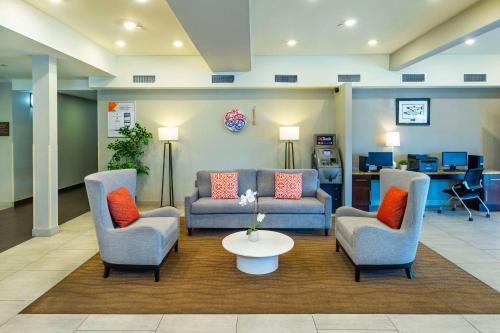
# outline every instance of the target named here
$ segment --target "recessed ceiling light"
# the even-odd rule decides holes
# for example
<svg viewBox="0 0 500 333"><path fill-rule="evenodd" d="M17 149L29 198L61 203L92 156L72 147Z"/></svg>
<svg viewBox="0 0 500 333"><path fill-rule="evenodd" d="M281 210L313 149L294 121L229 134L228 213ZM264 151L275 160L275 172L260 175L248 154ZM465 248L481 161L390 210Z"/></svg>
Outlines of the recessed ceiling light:
<svg viewBox="0 0 500 333"><path fill-rule="evenodd" d="M291 39L287 41L287 45L290 47L292 47L296 46L297 42L296 40L292 39Z"/></svg>
<svg viewBox="0 0 500 333"><path fill-rule="evenodd" d="M465 42L466 45L471 45L475 44L476 40L474 39L467 39Z"/></svg>
<svg viewBox="0 0 500 333"><path fill-rule="evenodd" d="M355 25L356 25L357 21L357 20L353 18L350 18L344 21L344 25L347 27L351 27Z"/></svg>
<svg viewBox="0 0 500 333"><path fill-rule="evenodd" d="M62 2L62 0L51 0L52 3L58 4Z"/></svg>
<svg viewBox="0 0 500 333"><path fill-rule="evenodd" d="M136 23L132 21L125 21L123 24L124 28L131 31L134 30L140 26Z"/></svg>
<svg viewBox="0 0 500 333"><path fill-rule="evenodd" d="M135 2L140 3L146 3L150 0L135 0Z"/></svg>
<svg viewBox="0 0 500 333"><path fill-rule="evenodd" d="M119 47L122 48L126 46L126 42L122 40L118 40L114 43Z"/></svg>
<svg viewBox="0 0 500 333"><path fill-rule="evenodd" d="M378 42L376 39L372 39L368 41L368 45L371 46L375 46L379 43Z"/></svg>
<svg viewBox="0 0 500 333"><path fill-rule="evenodd" d="M173 43L174 47L179 48L181 48L183 46L183 42L179 40L175 40Z"/></svg>

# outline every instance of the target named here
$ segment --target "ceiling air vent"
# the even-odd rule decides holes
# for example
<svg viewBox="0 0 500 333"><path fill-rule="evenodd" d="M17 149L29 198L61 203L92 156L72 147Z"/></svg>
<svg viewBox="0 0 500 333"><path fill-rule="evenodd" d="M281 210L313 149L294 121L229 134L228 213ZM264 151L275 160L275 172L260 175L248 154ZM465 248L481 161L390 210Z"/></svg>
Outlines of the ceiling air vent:
<svg viewBox="0 0 500 333"><path fill-rule="evenodd" d="M156 76L154 75L134 75L133 78L133 83L155 83L156 79Z"/></svg>
<svg viewBox="0 0 500 333"><path fill-rule="evenodd" d="M487 74L464 74L464 82L486 82L487 80Z"/></svg>
<svg viewBox="0 0 500 333"><path fill-rule="evenodd" d="M286 83L296 83L298 79L298 76L296 75L275 75L275 82Z"/></svg>
<svg viewBox="0 0 500 333"><path fill-rule="evenodd" d="M235 79L234 75L212 75L212 83L234 83L234 79Z"/></svg>
<svg viewBox="0 0 500 333"><path fill-rule="evenodd" d="M338 77L338 82L360 82L361 80L361 75L357 74L339 74Z"/></svg>
<svg viewBox="0 0 500 333"><path fill-rule="evenodd" d="M402 74L402 82L425 82L426 78L426 75L424 74Z"/></svg>

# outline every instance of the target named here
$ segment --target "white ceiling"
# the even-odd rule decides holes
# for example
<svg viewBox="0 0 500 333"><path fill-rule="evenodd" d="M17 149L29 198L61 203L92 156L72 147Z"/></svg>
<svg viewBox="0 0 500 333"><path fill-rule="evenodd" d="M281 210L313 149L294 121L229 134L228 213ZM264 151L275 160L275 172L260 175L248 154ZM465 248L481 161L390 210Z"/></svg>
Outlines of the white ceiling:
<svg viewBox="0 0 500 333"><path fill-rule="evenodd" d="M316 0L251 0L251 26L253 46L253 54L260 55L309 55L391 53L421 35L478 1L475 0ZM337 26L348 18L357 18L357 24L351 28ZM297 39L297 45L293 48L288 47L285 42L290 39ZM375 47L369 47L367 43L369 39L376 39L380 43Z"/></svg>
<svg viewBox="0 0 500 333"><path fill-rule="evenodd" d="M61 3L56 4L48 0L23 0L55 18L88 38L97 44L117 55L198 55L197 51L165 0L149 0L145 3L139 3L134 0L65 0ZM123 21L133 21L144 27L133 31L128 31L123 28ZM174 40L181 40L185 45L181 48L175 48L173 44ZM127 43L126 47L120 48L115 45L116 40L122 40Z"/></svg>
<svg viewBox="0 0 500 333"><path fill-rule="evenodd" d="M476 41L475 44L470 46L463 43L442 53L449 54L500 54L500 28L496 29L488 32L475 38Z"/></svg>
<svg viewBox="0 0 500 333"><path fill-rule="evenodd" d="M31 55L36 54L47 54L56 56L58 59L58 77L61 79L72 79L85 78L89 76L102 76L104 73L98 70L93 67L55 51L34 41L2 27L0 27L0 80L21 79L30 79L32 74Z"/></svg>

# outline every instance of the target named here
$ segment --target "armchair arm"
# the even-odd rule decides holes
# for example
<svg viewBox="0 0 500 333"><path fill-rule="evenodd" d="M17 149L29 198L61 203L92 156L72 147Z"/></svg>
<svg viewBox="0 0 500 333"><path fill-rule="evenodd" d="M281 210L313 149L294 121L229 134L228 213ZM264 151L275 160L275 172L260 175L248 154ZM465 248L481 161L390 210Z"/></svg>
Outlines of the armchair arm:
<svg viewBox="0 0 500 333"><path fill-rule="evenodd" d="M365 217L376 218L377 214L376 212L368 212L351 207L344 206L339 208L338 208L335 213L336 217L340 217L344 216L349 217Z"/></svg>
<svg viewBox="0 0 500 333"><path fill-rule="evenodd" d="M185 222L187 227L191 229L191 211L192 205L199 197L199 192L197 187L195 187L193 191L188 195L185 198Z"/></svg>
<svg viewBox="0 0 500 333"><path fill-rule="evenodd" d="M325 191L318 187L316 193L316 198L321 202L324 204L325 220L325 229L331 229L332 225L332 197L327 193Z"/></svg>
<svg viewBox="0 0 500 333"><path fill-rule="evenodd" d="M161 207L163 208L159 208L144 212L141 212L140 215L141 218L158 217L174 217L178 218L179 216L178 210L174 207Z"/></svg>

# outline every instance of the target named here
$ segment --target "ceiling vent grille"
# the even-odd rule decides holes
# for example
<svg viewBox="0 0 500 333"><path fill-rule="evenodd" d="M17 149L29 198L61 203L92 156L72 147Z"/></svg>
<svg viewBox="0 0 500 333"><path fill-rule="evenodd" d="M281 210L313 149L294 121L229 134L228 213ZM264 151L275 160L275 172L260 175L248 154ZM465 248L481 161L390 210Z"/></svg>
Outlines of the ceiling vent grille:
<svg viewBox="0 0 500 333"><path fill-rule="evenodd" d="M298 80L298 76L296 75L285 75L281 74L279 75L275 75L275 82L286 83L296 83Z"/></svg>
<svg viewBox="0 0 500 333"><path fill-rule="evenodd" d="M426 80L426 74L402 74L402 82L425 82Z"/></svg>
<svg viewBox="0 0 500 333"><path fill-rule="evenodd" d="M234 83L235 76L233 75L212 75L212 83Z"/></svg>
<svg viewBox="0 0 500 333"><path fill-rule="evenodd" d="M464 82L486 82L487 80L487 74L464 74Z"/></svg>
<svg viewBox="0 0 500 333"><path fill-rule="evenodd" d="M361 80L361 75L359 74L339 74L338 77L338 82L360 82Z"/></svg>
<svg viewBox="0 0 500 333"><path fill-rule="evenodd" d="M154 75L134 75L133 78L133 83L155 83L156 79L156 76Z"/></svg>

